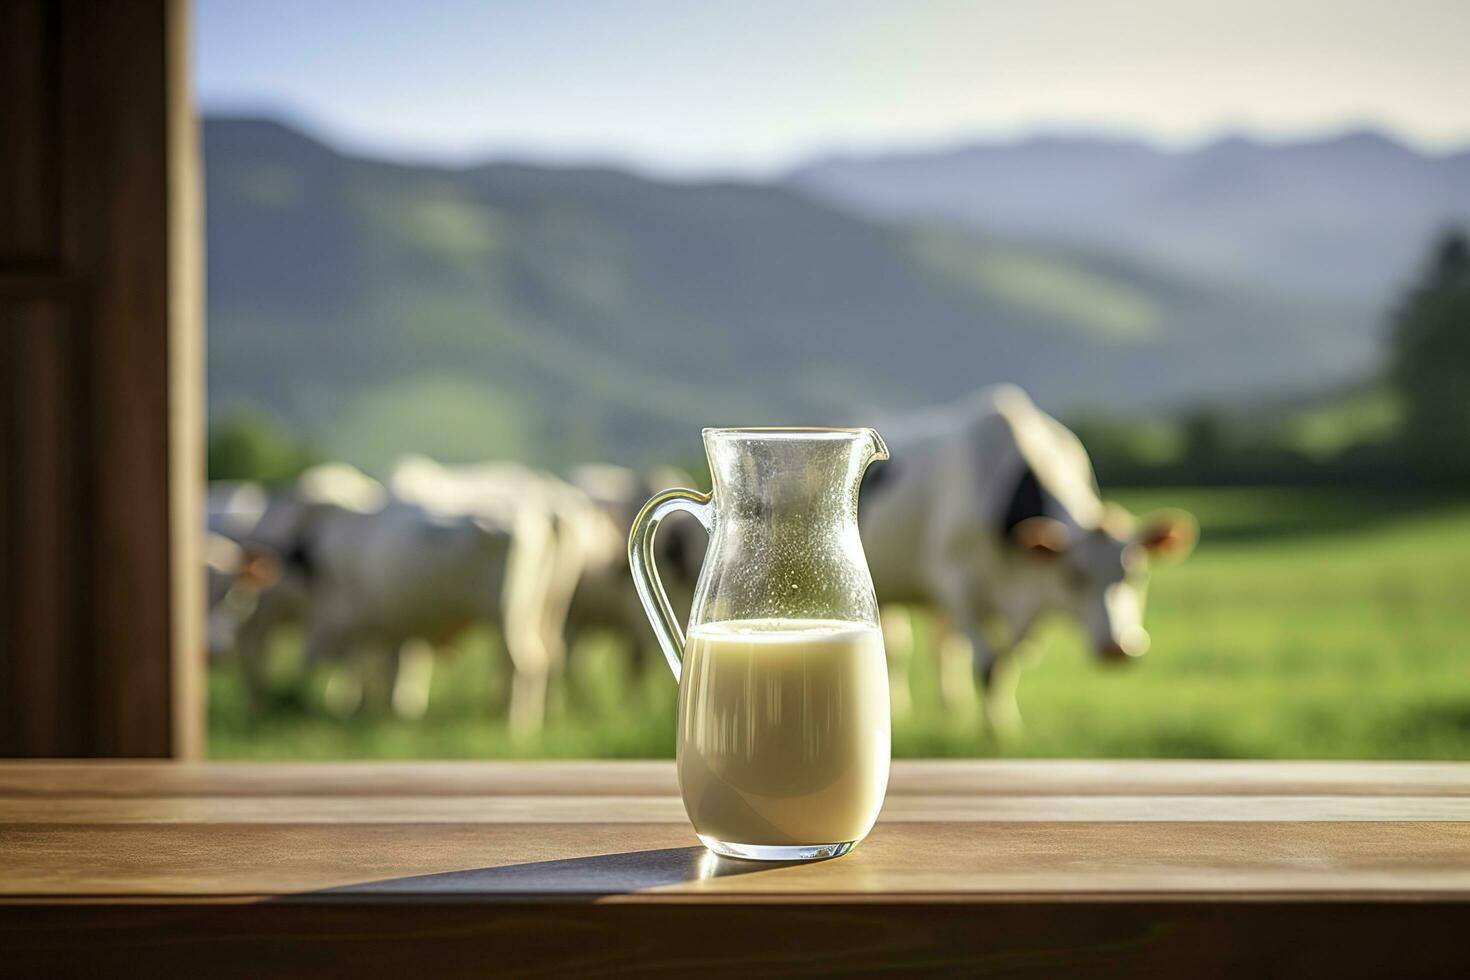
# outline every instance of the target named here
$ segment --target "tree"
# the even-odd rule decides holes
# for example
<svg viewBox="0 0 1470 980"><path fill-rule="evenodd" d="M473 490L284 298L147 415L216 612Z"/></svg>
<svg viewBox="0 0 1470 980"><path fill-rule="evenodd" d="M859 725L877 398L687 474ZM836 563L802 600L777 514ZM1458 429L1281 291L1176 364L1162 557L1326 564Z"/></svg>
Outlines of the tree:
<svg viewBox="0 0 1470 980"><path fill-rule="evenodd" d="M290 433L268 417L253 413L235 413L211 427L207 450L207 466L209 479L255 480L268 484L279 484L293 479L309 466L318 461L315 455Z"/></svg>
<svg viewBox="0 0 1470 980"><path fill-rule="evenodd" d="M1423 473L1442 477L1470 473L1470 245L1463 230L1455 229L1443 235L1433 248L1419 282L1409 290L1393 321L1393 379L1406 406L1404 446Z"/></svg>

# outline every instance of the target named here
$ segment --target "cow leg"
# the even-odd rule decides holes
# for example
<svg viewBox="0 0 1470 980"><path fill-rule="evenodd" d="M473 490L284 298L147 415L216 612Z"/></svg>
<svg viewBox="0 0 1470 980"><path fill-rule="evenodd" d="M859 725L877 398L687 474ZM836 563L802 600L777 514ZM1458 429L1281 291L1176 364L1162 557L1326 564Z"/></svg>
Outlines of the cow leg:
<svg viewBox="0 0 1470 980"><path fill-rule="evenodd" d="M543 664L535 668L518 667L513 678L509 722L512 733L519 737L535 734L543 727L549 680L549 673Z"/></svg>
<svg viewBox="0 0 1470 980"><path fill-rule="evenodd" d="M504 641L512 666L509 726L515 735L531 734L541 729L544 719L550 655L545 642L545 611L553 544L547 523L532 516L518 521L509 556L501 610Z"/></svg>
<svg viewBox="0 0 1470 980"><path fill-rule="evenodd" d="M569 520L562 518L557 520L552 554L553 558L544 590L541 627L544 646L547 652L548 688L550 679L561 680L565 674L568 647L567 634L567 619L573 596L583 572L584 560L583 545L576 526Z"/></svg>
<svg viewBox="0 0 1470 980"><path fill-rule="evenodd" d="M542 728L544 723L550 668L550 654L545 645L540 601L508 602L504 614L506 647L512 663L512 673L509 724L512 732L519 736L534 734Z"/></svg>
<svg viewBox="0 0 1470 980"><path fill-rule="evenodd" d="M559 670L559 680L562 690L562 708L575 717L585 714L588 706L581 690L572 680L573 664L579 656L584 656L580 651L585 645L585 632L580 625L569 620L565 623L561 636L563 655L562 665Z"/></svg>
<svg viewBox="0 0 1470 980"><path fill-rule="evenodd" d="M366 695L362 665L354 654L356 650L351 633L340 626L343 617L336 615L339 611L325 601L319 599L311 611L306 630L305 655L308 668L321 664L328 665L329 673L323 696L324 705L330 714L339 718L349 717L361 709Z"/></svg>
<svg viewBox="0 0 1470 980"><path fill-rule="evenodd" d="M942 611L936 611L932 617L932 643L936 658L936 668L941 704L948 711L960 710L973 702L976 671L976 650L966 631L957 628Z"/></svg>
<svg viewBox="0 0 1470 980"><path fill-rule="evenodd" d="M892 604L883 608L880 615L888 672L892 713L895 718L910 718L913 713L911 686L911 669L914 645L913 613L907 606Z"/></svg>
<svg viewBox="0 0 1470 980"><path fill-rule="evenodd" d="M1021 732L1021 717L1015 696L1017 673L1013 651L1006 648L997 648L989 641L983 629L973 628L965 633L973 652L972 659L974 683L979 687L984 732L1000 741L1016 738Z"/></svg>
<svg viewBox="0 0 1470 980"><path fill-rule="evenodd" d="M1016 695L1020 673L1020 660L1014 647L1006 650L995 652L989 662L989 667L980 678L985 726L990 733L1000 739L1013 739L1022 732L1022 719Z"/></svg>
<svg viewBox="0 0 1470 980"><path fill-rule="evenodd" d="M391 709L392 695L397 683L399 667L396 643L391 641L375 641L360 641L352 646L339 672L349 678L343 690L350 693L353 682L359 690L358 703L349 713L353 713L367 709L379 714Z"/></svg>
<svg viewBox="0 0 1470 980"><path fill-rule="evenodd" d="M332 665L323 696L325 705L329 713L338 718L347 719L361 709L364 701L364 682L361 664L355 661L345 661Z"/></svg>
<svg viewBox="0 0 1470 980"><path fill-rule="evenodd" d="M947 710L959 710L972 702L975 690L979 690L982 723L987 733L1004 738L1018 734L1020 727L1020 716L1014 700L1014 672L1010 665L1011 657L1007 651L995 649L981 628L945 631L937 642L941 699Z"/></svg>
<svg viewBox="0 0 1470 980"><path fill-rule="evenodd" d="M1028 601L1001 603L995 614L995 625L1005 631L992 650L993 656L989 670L982 679L983 699L988 728L1000 738L1013 738L1019 735L1022 727L1022 718L1017 698L1018 681L1028 654L1034 647L1027 641L1040 611Z"/></svg>
<svg viewBox="0 0 1470 980"><path fill-rule="evenodd" d="M976 592L968 576L961 571L941 577L933 591L943 599L943 611L952 621L958 642L968 646L971 656L972 677L981 689L982 724L986 733L999 739L1009 739L1019 734L1021 723L1020 713L1015 701L1015 680L1010 647L996 647L984 628L984 609L974 598Z"/></svg>
<svg viewBox="0 0 1470 980"><path fill-rule="evenodd" d="M647 699L655 686L664 684L671 680L663 653L657 642L651 639L646 618L640 608L613 631L616 641L628 659L629 683L637 696Z"/></svg>
<svg viewBox="0 0 1470 980"><path fill-rule="evenodd" d="M240 627L236 642L236 652L250 716L259 716L267 706L269 698L269 686L267 664L270 634L266 627L252 619Z"/></svg>
<svg viewBox="0 0 1470 980"><path fill-rule="evenodd" d="M397 654L397 670L392 690L392 706L396 715L407 720L417 720L422 718L427 710L434 668L435 650L427 640L415 638L403 643Z"/></svg>
<svg viewBox="0 0 1470 980"><path fill-rule="evenodd" d="M378 714L392 711L393 693L397 687L401 664L399 656L400 642L387 641L370 645L360 652L359 661L364 682L364 704Z"/></svg>
<svg viewBox="0 0 1470 980"><path fill-rule="evenodd" d="M967 700L966 689L977 681L983 682L993 660L993 650L983 628L983 607L974 598L977 594L972 572L968 568L938 566L929 591L937 600L935 628L939 675L942 701L947 709L953 709Z"/></svg>

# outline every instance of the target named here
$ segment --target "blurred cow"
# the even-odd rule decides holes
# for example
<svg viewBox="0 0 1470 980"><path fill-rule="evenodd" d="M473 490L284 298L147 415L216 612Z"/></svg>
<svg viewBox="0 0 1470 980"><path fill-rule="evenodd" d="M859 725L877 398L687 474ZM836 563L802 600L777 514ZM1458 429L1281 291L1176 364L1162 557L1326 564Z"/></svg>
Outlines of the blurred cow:
<svg viewBox="0 0 1470 980"><path fill-rule="evenodd" d="M269 638L277 628L289 622L300 622L305 612L305 596L299 580L282 581L283 567L279 554L256 539L258 527L273 505L273 497L260 485L252 482L214 481L208 487L205 550L207 578L207 635L209 656L218 659L233 655L239 664L248 701L253 711L261 709L266 693L265 666Z"/></svg>
<svg viewBox="0 0 1470 980"><path fill-rule="evenodd" d="M615 528L582 491L550 474L508 461L447 467L417 455L399 460L388 483L396 498L415 504L443 518L466 518L501 529L509 541L497 617L513 667L511 726L519 732L537 730L543 722L550 680L562 671L566 654L566 619L577 585L587 568L600 566L619 547Z"/></svg>
<svg viewBox="0 0 1470 980"><path fill-rule="evenodd" d="M211 603L210 626L212 653L233 652L240 664L252 709L259 709L266 693L265 666L271 638L282 626L300 625L310 637L311 617L323 588L317 560L317 541L323 528L336 523L344 511L366 516L383 508L387 496L379 483L347 465L325 464L307 471L292 487L268 493L248 484L211 484L209 555L211 593L217 593L216 581L228 577L228 591L221 601ZM319 641L308 657L330 657L336 667L328 683L328 705L347 712L361 700L362 671L368 662L347 656L357 651ZM398 656L383 664L390 680L397 675ZM248 507L237 506L241 499L251 501ZM395 707L402 694L395 689Z"/></svg>
<svg viewBox="0 0 1470 980"><path fill-rule="evenodd" d="M693 486L690 475L674 467L659 467L645 474L612 464L585 464L574 468L569 475L570 482L583 492L604 517L607 533L604 547L585 565L568 612L566 624L568 649L575 649L579 638L596 629L612 632L628 653L636 671L642 675L653 663L663 663L632 581L627 561L626 542L634 518L650 497L667 488ZM670 521L656 538L656 556L661 579L675 609L687 615L705 546L705 530L691 519Z"/></svg>
<svg viewBox="0 0 1470 980"><path fill-rule="evenodd" d="M361 704L364 681L384 680L398 714L417 717L426 709L434 640L441 640L462 619L478 618L480 595L499 596L502 561L493 557L502 535L470 521L453 522L392 500L379 482L344 464L325 464L308 470L292 487L268 496L257 490L259 503L243 516L236 505L242 485L213 485L210 490L210 528L206 546L211 594L210 627L212 653L233 652L239 661L251 707L258 709L265 693L265 663L270 637L284 624L299 624L305 628L307 659L335 665L327 690L328 705L342 714ZM436 577L464 587L458 592L440 590L429 604L422 601L426 592L444 584ZM467 585L473 579L483 583L483 590Z"/></svg>
<svg viewBox="0 0 1470 980"><path fill-rule="evenodd" d="M1180 511L1161 512L1138 523L1119 507L1101 501L1089 457L1074 434L1035 406L1020 388L999 386L884 429L892 460L871 469L860 497L860 523L880 602L933 607L970 648L973 674L981 685L987 726L1000 734L1019 726L1015 693L1017 651L1041 613L1060 610L1079 621L1100 658L1120 662L1145 654L1150 641L1142 622L1150 556L1188 554L1198 533L1194 519ZM902 705L907 661L895 614L884 616L893 651L894 686ZM942 667L952 697L955 671Z"/></svg>
<svg viewBox="0 0 1470 980"><path fill-rule="evenodd" d="M238 607L241 594L236 587L247 585L265 568L264 564L250 567L251 556L239 543L253 531L268 506L268 495L263 487L253 482L215 481L208 486L207 495L205 554L207 577L207 598L211 619L209 634L211 655L221 655L233 647L233 632L229 624L232 594Z"/></svg>
<svg viewBox="0 0 1470 980"><path fill-rule="evenodd" d="M207 531L205 543L207 577L207 640L210 659L221 659L233 655L239 663L249 704L254 711L260 709L266 693L265 662L268 640L274 629L287 622L299 622L304 611L300 596L280 584L280 561L271 551L252 545L244 545L217 531Z"/></svg>
<svg viewBox="0 0 1470 980"><path fill-rule="evenodd" d="M237 652L252 705L265 693L264 668L269 636L287 622L304 626L307 659L340 665L328 685L328 704L343 712L360 703L365 670L384 667L393 705L399 715L420 716L426 708L435 652L473 621L499 627L512 667L510 719L515 731L531 731L542 725L550 682L562 669L569 646L587 629L610 628L625 637L641 665L648 629L626 568L625 543L630 521L649 496L668 485L689 483L675 470L645 478L616 466L579 466L571 482L512 462L449 466L411 455L395 464L386 486L345 464L324 464L308 470L291 488L269 495L250 485L213 485L209 537L212 648ZM703 529L671 525L659 539L661 566L675 600L687 604L703 545Z"/></svg>

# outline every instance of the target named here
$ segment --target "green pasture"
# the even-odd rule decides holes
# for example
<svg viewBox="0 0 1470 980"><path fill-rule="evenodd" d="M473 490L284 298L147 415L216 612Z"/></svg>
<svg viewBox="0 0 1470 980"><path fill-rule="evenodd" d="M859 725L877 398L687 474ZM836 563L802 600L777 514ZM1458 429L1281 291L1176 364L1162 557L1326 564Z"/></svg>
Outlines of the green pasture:
<svg viewBox="0 0 1470 980"><path fill-rule="evenodd" d="M894 749L897 756L1217 757L1470 759L1470 500L1401 492L1233 488L1125 492L1115 496L1135 511L1165 505L1187 507L1202 521L1202 542L1193 557L1154 575L1147 624L1154 638L1153 651L1138 663L1112 668L1094 661L1071 624L1058 620L1041 629L1019 685L1025 732L1003 743L984 737L975 700L942 707L922 618L912 680L913 713L895 720ZM660 661L641 671L609 640L591 640L576 651L541 736L514 738L503 724L507 669L494 635L478 631L436 670L428 714L408 723L373 705L342 721L323 708L326 671L319 668L302 682L289 635L272 654L279 683L269 710L254 716L247 710L234 664L218 663L209 673L210 754L220 758L667 756L673 752L675 685Z"/></svg>

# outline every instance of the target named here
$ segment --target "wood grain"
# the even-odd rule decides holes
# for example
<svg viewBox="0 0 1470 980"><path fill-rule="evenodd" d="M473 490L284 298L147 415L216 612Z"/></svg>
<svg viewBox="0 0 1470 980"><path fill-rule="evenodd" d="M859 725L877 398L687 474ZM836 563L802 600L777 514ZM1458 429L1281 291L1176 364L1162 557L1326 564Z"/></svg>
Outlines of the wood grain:
<svg viewBox="0 0 1470 980"><path fill-rule="evenodd" d="M261 823L608 823L685 822L685 811L678 797L658 795L495 795L407 796L394 794L373 797L367 807L357 796L212 796L21 798L0 799L0 824ZM1470 821L1470 797L1294 796L1244 798L1237 796L1172 796L1165 800L1152 796L934 796L905 794L890 796L880 817L884 823L937 822L1159 822L1366 821L1453 822Z"/></svg>
<svg viewBox="0 0 1470 980"><path fill-rule="evenodd" d="M1215 894L1229 892L1376 892L1395 897L1470 895L1470 796L1462 795L1470 765L899 762L879 826L853 856L839 861L710 878L695 873L658 884L661 894L819 894L894 898L913 894ZM0 838L8 859L0 870L2 895L293 896L346 885L695 846L669 762L211 764L17 762L0 764ZM573 879L563 875L547 886L551 896ZM1385 792L1388 783L1411 788L1413 794ZM1128 795L1101 793L1112 786L1133 789Z"/></svg>
<svg viewBox="0 0 1470 980"><path fill-rule="evenodd" d="M173 763L27 760L0 763L0 798L35 796L337 796L650 795L677 796L678 788L673 766L666 761L540 761L532 765L521 762L347 762L277 765L249 762ZM888 797L911 795L976 797L1055 796L1245 796L1470 797L1470 765L1459 763L1391 762L1159 761L1083 761L1063 760L987 761L906 760L893 766Z"/></svg>
<svg viewBox="0 0 1470 980"><path fill-rule="evenodd" d="M1038 822L882 824L848 859L793 867L751 869L745 874L657 882L663 892L773 896L810 894L851 899L1005 894L1164 895L1375 893L1400 899L1470 896L1470 832L1461 824L1394 822L1319 823L1131 824ZM169 897L255 895L291 898L352 884L400 893L474 893L492 886L496 876L478 872L549 861L582 860L586 875L602 880L596 857L698 847L687 823L426 823L138 825L13 825L0 833L0 847L8 854L0 895L102 896L137 895ZM585 892L574 876L520 882L552 899ZM429 875L461 875L413 884L396 880ZM642 888L621 896L629 902L643 897Z"/></svg>
<svg viewBox="0 0 1470 980"><path fill-rule="evenodd" d="M1096 763L896 763L880 825L848 858L795 866L719 860L694 842L670 763L359 763L322 764L0 763L0 957L14 976L377 976L394 971L432 977L541 974L617 976L802 976L882 973L1129 976L1452 976L1462 973L1470 904L1470 764Z"/></svg>
<svg viewBox="0 0 1470 980"><path fill-rule="evenodd" d="M1442 975L1460 965L1470 909L1470 764L895 762L888 803L874 833L850 855L834 861L782 866L720 860L699 847L683 815L671 762L227 764L0 762L0 954L37 972L114 972L159 975L310 975L383 972L391 964L440 976L555 970L572 974L951 972L1240 975L1291 973Z"/></svg>

